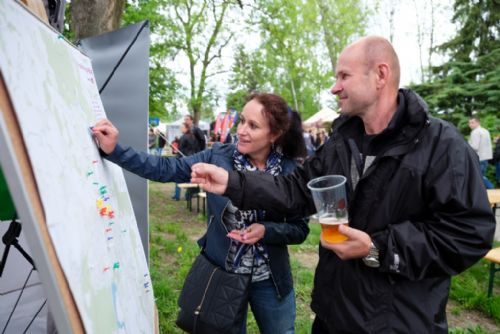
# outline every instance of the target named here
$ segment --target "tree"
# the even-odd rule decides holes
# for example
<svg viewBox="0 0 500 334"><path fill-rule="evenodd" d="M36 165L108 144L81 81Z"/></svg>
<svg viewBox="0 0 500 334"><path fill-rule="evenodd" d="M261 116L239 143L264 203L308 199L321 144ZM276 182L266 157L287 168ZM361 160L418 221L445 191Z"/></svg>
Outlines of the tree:
<svg viewBox="0 0 500 334"><path fill-rule="evenodd" d="M173 59L178 52L175 46L177 41L171 37L175 35L175 27L162 12L168 7L168 1L162 0L149 0L147 1L131 1L127 2L123 18L124 25L132 24L145 20L149 20L151 37L149 80L149 112L150 116L156 116L163 120L171 120L177 118L179 115L177 108L177 101L183 98L180 92L182 87L176 78L174 73L167 65L169 59Z"/></svg>
<svg viewBox="0 0 500 334"><path fill-rule="evenodd" d="M363 9L361 1L357 0L353 1L328 1L316 0L316 5L318 6L321 26L324 37L324 42L328 51L328 56L331 64L332 76L335 71L338 56L344 47L348 44L349 40L353 36L364 34L364 26L363 22L366 18L366 13Z"/></svg>
<svg viewBox="0 0 500 334"><path fill-rule="evenodd" d="M236 49L231 84L232 93L229 97L243 96L240 89L249 93L255 89L272 91L284 97L291 107L300 111L304 118L319 110L319 97L321 92L331 85L333 67L336 62L337 53L343 48L354 31L361 32L362 21L347 18L344 22L338 8L342 8L354 16L362 11L357 1L343 1L291 0L286 2L275 0L258 0L253 7L247 26L253 27L260 35L260 45L254 50ZM331 13L324 6L333 8ZM348 11L349 3L353 4Z"/></svg>
<svg viewBox="0 0 500 334"><path fill-rule="evenodd" d="M73 0L70 4L70 9L71 17L70 28L73 32L76 40L97 35L114 30L120 27L122 14L124 9L125 0Z"/></svg>
<svg viewBox="0 0 500 334"><path fill-rule="evenodd" d="M450 56L449 61L441 65L432 68L432 77L429 81L412 87L428 102L431 111L437 115L455 123L460 127L473 113L481 117L493 118L498 122L500 118L500 112L498 108L500 104L500 48L499 34L500 20L500 2L493 0L455 0L453 21L460 26L458 32L452 39L438 47L439 51Z"/></svg>
<svg viewBox="0 0 500 334"><path fill-rule="evenodd" d="M175 48L184 53L188 60L189 74L189 107L193 114L195 123L200 119L207 86L207 79L220 73L221 68L210 71L221 57L223 49L227 46L233 36L233 32L225 24L229 17L229 10L238 2L224 0L220 1L214 0L203 0L199 1L185 0L173 0L165 13L169 18L176 35L173 39Z"/></svg>

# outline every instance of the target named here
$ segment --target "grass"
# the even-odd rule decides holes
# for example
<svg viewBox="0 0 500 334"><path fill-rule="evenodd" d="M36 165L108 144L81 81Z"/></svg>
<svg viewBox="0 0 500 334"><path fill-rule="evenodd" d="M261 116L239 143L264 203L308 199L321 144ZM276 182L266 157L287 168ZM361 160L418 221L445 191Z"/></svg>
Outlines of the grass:
<svg viewBox="0 0 500 334"><path fill-rule="evenodd" d="M199 251L196 241L205 233L206 218L196 212L196 205L193 201L194 212L187 211L185 201L176 202L170 199L173 192L173 184L163 184L150 182L150 268L159 317L160 332L169 334L182 333L174 324L178 312L177 299L190 266ZM488 280L489 264L483 259L460 275L453 277L450 297L454 305L449 312L449 318L465 319L472 310L478 310L480 318L476 323L454 324L450 320L450 334L487 334L500 332L500 273L495 279L494 297L489 300L486 296ZM314 316L309 306L311 300L314 272L316 266L320 229L317 224L310 224L311 232L303 244L290 246L290 258L294 280L297 306L296 334L309 334ZM258 329L250 311L248 321L248 334L259 334ZM487 331L482 319L492 322L495 329Z"/></svg>

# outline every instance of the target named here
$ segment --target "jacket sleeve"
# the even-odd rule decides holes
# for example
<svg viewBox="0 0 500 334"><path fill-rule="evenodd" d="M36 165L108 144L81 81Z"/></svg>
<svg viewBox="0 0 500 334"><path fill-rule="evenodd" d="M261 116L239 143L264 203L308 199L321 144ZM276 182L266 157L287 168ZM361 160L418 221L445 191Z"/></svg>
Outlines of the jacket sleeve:
<svg viewBox="0 0 500 334"><path fill-rule="evenodd" d="M210 161L211 150L206 150L194 155L182 158L176 157L161 157L137 151L130 147L122 147L119 143L111 154L107 155L102 152L101 153L104 158L137 175L150 180L162 182L175 182L179 183L186 182L190 182L191 176L191 166L198 162L206 162Z"/></svg>
<svg viewBox="0 0 500 334"><path fill-rule="evenodd" d="M480 144L480 132L477 130L471 132L470 137L468 142L469 144L475 152L478 152Z"/></svg>
<svg viewBox="0 0 500 334"><path fill-rule="evenodd" d="M288 219L282 222L276 222L266 221L258 222L264 225L266 229L265 234L263 240L266 244L275 245L301 244L306 238L309 233L308 220L309 219L298 217L292 219Z"/></svg>
<svg viewBox="0 0 500 334"><path fill-rule="evenodd" d="M430 277L456 275L478 261L491 249L495 227L495 219L490 208L475 154L462 140L438 142L427 172L422 179L424 211L419 217L389 225L388 228L372 235L373 242L380 249L381 271L401 275L412 281Z"/></svg>
<svg viewBox="0 0 500 334"><path fill-rule="evenodd" d="M259 208L285 215L293 215L308 216L316 212L311 194L307 187L308 181L325 173L322 169L323 168L324 150L320 150L317 155L305 161L303 165L296 168L291 174L275 176L261 172L246 172L230 171L227 188L224 196L228 196L236 206L242 209L255 209Z"/></svg>

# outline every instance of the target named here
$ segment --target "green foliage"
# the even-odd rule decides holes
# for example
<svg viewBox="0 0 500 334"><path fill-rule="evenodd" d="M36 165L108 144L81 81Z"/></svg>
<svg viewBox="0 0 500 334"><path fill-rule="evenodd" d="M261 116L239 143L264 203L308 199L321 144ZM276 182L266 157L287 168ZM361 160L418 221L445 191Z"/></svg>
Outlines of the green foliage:
<svg viewBox="0 0 500 334"><path fill-rule="evenodd" d="M449 55L450 59L442 65L431 68L431 80L411 87L416 91L426 100L432 113L456 124L463 133L467 133L464 124L466 119L474 114L482 117L487 116L493 119L492 123L500 124L500 111L498 107L500 102L500 43L499 39L500 15L500 3L495 0L482 0L478 1L466 0L456 0L454 6L455 14L452 20L460 25L458 33L452 39L436 48L441 52Z"/></svg>
<svg viewBox="0 0 500 334"><path fill-rule="evenodd" d="M246 26L253 26L260 33L261 43L255 50L247 50L241 44L236 50L230 85L231 91L230 98L254 91L271 91L284 97L291 107L300 111L304 119L318 111L320 107L319 102L319 93L331 85L333 69L337 54L347 43L352 36L363 31L364 23L362 19L365 15L359 1L339 1L293 0L284 2L275 0L260 0L255 2L255 8Z"/></svg>
<svg viewBox="0 0 500 334"><path fill-rule="evenodd" d="M245 90L239 90L237 91L229 92L226 98L226 109L234 109L238 111L242 110L246 100L246 98L250 92L249 92Z"/></svg>
<svg viewBox="0 0 500 334"><path fill-rule="evenodd" d="M495 275L494 280L494 287L493 294L489 299L487 295L490 261L482 260L477 263L459 275L452 277L452 282L450 292L450 298L458 302L465 309L474 309L479 310L491 316L500 325L500 275ZM500 243L496 242L494 247L500 246Z"/></svg>
<svg viewBox="0 0 500 334"><path fill-rule="evenodd" d="M178 51L175 47L176 43L175 27L162 12L167 8L169 1L163 0L136 0L126 2L125 11L123 17L123 25L133 24L145 20L149 21L150 30L152 35L150 53L149 86L149 114L153 117L159 117L163 120L171 120L179 116L175 102L181 97L179 93L181 87L180 83L176 80L175 73L164 65L166 60L175 56Z"/></svg>
<svg viewBox="0 0 500 334"><path fill-rule="evenodd" d="M65 12L64 16L65 18L64 23L63 36L68 40L74 43L75 41L75 35L73 31L71 29L71 14L70 16L71 10L71 2L65 5Z"/></svg>

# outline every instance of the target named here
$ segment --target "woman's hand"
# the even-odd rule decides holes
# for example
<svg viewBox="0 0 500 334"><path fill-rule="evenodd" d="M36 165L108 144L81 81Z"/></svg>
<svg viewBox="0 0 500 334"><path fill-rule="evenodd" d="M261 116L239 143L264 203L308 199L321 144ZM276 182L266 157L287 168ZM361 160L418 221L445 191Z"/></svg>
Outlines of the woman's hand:
<svg viewBox="0 0 500 334"><path fill-rule="evenodd" d="M118 141L119 132L113 124L107 119L102 119L96 123L94 127L92 127L92 132L95 137L98 141L100 149L107 154L111 154L114 150Z"/></svg>
<svg viewBox="0 0 500 334"><path fill-rule="evenodd" d="M228 233L227 236L232 239L240 242L246 244L254 244L263 238L265 233L265 226L261 224L257 223L252 223L248 228L241 230L234 230Z"/></svg>

